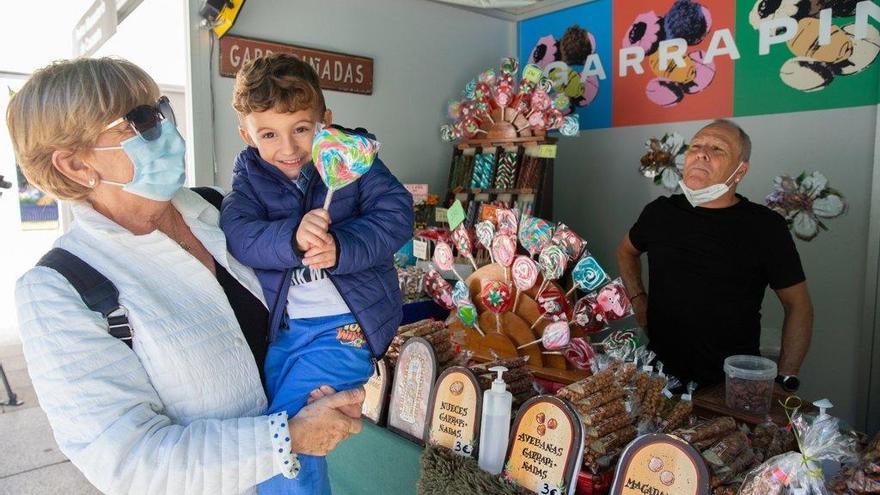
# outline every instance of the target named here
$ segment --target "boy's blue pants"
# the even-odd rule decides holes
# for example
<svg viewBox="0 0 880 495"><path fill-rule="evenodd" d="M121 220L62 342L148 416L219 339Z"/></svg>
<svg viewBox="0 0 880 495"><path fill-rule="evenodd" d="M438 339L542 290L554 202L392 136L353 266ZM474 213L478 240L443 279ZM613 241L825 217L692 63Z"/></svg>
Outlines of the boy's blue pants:
<svg viewBox="0 0 880 495"><path fill-rule="evenodd" d="M285 411L291 419L307 402L310 392L322 385L328 385L339 391L355 388L366 383L374 371L369 348L362 332L351 314L302 319L289 319L288 329L279 329L276 333L276 339L269 346L265 361L266 385L270 403L269 413ZM325 457L298 454L301 467L298 477L291 479L278 475L258 485L258 494L263 495L290 494L322 495L331 493L326 461Z"/></svg>

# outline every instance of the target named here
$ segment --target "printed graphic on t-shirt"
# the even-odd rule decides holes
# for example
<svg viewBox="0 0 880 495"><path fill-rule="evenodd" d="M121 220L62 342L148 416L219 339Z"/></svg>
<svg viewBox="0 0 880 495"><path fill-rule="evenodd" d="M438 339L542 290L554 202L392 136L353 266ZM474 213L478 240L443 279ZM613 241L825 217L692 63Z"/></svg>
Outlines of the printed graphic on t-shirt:
<svg viewBox="0 0 880 495"><path fill-rule="evenodd" d="M293 269L292 280L292 285L296 286L328 278L329 277L326 271L322 269L313 269L306 267L302 267Z"/></svg>
<svg viewBox="0 0 880 495"><path fill-rule="evenodd" d="M337 329L337 339L341 344L359 349L362 348L365 343L365 338L361 328L357 323L344 326Z"/></svg>

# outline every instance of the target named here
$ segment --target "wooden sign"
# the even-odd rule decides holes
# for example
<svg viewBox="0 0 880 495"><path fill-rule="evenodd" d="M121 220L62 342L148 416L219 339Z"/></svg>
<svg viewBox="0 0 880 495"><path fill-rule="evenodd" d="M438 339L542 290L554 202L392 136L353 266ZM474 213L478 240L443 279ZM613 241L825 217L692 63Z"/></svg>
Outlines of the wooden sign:
<svg viewBox="0 0 880 495"><path fill-rule="evenodd" d="M376 370L373 375L364 386L365 390L365 399L362 408L362 417L375 424L380 425L384 423L387 410L388 400L388 393L390 388L391 378L388 371L387 361L383 358L377 362Z"/></svg>
<svg viewBox="0 0 880 495"><path fill-rule="evenodd" d="M244 64L250 60L272 53L289 53L311 65L319 76L322 89L362 94L372 94L373 80L373 59L369 58L301 47L293 45L270 42L230 35L220 38L220 76L233 77Z"/></svg>
<svg viewBox="0 0 880 495"><path fill-rule="evenodd" d="M513 433L508 450L504 473L505 477L523 488L542 495L569 495L574 493L576 482L583 454L583 429L582 424L573 408L565 401L553 396L542 395L529 400L520 409L513 424Z"/></svg>
<svg viewBox="0 0 880 495"><path fill-rule="evenodd" d="M406 341L401 349L394 375L394 381L388 415L388 428L419 444L424 444L423 438L427 419L428 404L437 374L438 365L433 348L426 340L420 337L415 337Z"/></svg>
<svg viewBox="0 0 880 495"><path fill-rule="evenodd" d="M610 495L641 495L648 493L659 495L709 495L709 476L707 468L698 452L686 442L674 436L662 434L648 434L636 439L624 450L615 473L615 478Z"/></svg>
<svg viewBox="0 0 880 495"><path fill-rule="evenodd" d="M431 396L428 409L429 420L425 433L425 443L445 447L460 455L476 459L482 414L482 392L474 373L466 367L450 367L441 374L437 381Z"/></svg>

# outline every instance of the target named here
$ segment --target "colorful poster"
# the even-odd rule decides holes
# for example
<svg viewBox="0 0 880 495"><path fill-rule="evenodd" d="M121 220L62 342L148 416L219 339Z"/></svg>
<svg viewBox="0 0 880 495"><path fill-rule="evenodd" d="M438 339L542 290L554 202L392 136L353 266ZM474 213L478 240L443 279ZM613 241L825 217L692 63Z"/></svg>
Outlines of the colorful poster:
<svg viewBox="0 0 880 495"><path fill-rule="evenodd" d="M579 116L581 129L607 128L611 126L611 86L612 78L610 62L612 54L611 18L612 0L599 0L526 20L519 23L519 57L523 64L532 63L538 65L553 82L555 89L569 96L570 108Z"/></svg>
<svg viewBox="0 0 880 495"><path fill-rule="evenodd" d="M764 2L760 0L737 0L737 43L743 56L736 62L735 115L751 115L871 105L878 103L878 88L880 80L880 64L876 60L880 45L880 34L875 23L868 23L865 38L854 40L857 7L861 2L863 11L868 12L871 0L825 2L834 5L830 26L822 30L817 2L782 2ZM792 18L791 26L797 26L793 33L772 33L791 40L770 45L768 55L760 55L760 22L786 16ZM824 31L829 43L822 45L820 38Z"/></svg>
<svg viewBox="0 0 880 495"><path fill-rule="evenodd" d="M581 129L588 129L871 105L880 103L880 0L807 0L797 1L735 0L598 0L519 22L519 56L523 61L538 64L555 85L569 96L574 110L580 116Z"/></svg>
<svg viewBox="0 0 880 495"><path fill-rule="evenodd" d="M734 69L732 60L726 56L715 56L711 62L707 61L707 51L713 38L724 36L723 29L734 35L735 3L728 0L703 0L699 3L670 0L615 0L614 5L614 43L615 48L613 102L613 126L622 126L728 117L732 115ZM637 60L644 53L642 62L629 64L621 61L628 52L623 50L633 50L631 57ZM681 53L680 60L675 60L675 53Z"/></svg>

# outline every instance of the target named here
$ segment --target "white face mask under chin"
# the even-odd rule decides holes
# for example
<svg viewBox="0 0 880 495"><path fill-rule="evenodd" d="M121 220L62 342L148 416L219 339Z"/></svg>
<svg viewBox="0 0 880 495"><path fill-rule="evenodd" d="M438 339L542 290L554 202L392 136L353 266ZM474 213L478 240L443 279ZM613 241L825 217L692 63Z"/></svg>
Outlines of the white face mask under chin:
<svg viewBox="0 0 880 495"><path fill-rule="evenodd" d="M744 162L740 163L731 175L722 183L715 184L699 189L691 189L685 184L684 180L679 181L679 185L682 189L683 193L690 204L695 207L715 200L722 196L729 191L730 186L727 184L739 170Z"/></svg>

